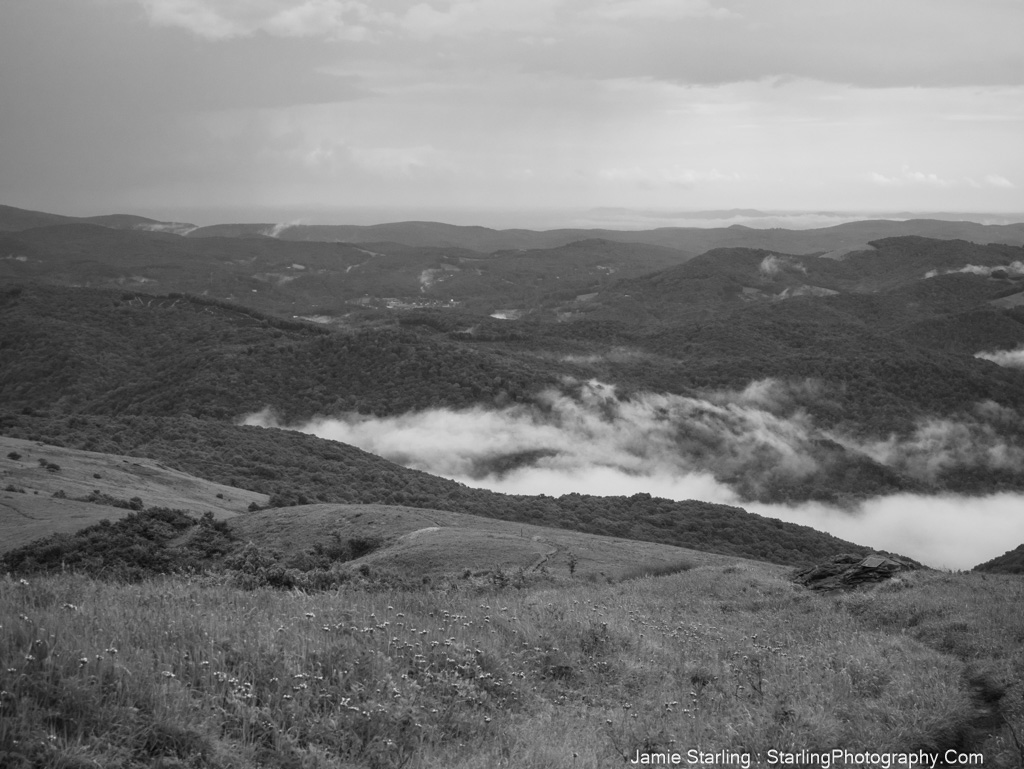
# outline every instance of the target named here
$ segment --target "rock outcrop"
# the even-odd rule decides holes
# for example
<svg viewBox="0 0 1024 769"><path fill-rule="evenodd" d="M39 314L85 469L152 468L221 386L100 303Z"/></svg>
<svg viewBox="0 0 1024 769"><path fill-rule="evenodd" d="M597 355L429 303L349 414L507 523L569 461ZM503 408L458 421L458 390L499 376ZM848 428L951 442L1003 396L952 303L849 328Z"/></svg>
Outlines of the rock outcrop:
<svg viewBox="0 0 1024 769"><path fill-rule="evenodd" d="M880 582L891 578L901 572L918 568L914 565L882 554L873 554L866 557L849 554L842 554L834 557L827 562L797 571L791 576L793 581L814 590L822 590L851 589L863 584Z"/></svg>

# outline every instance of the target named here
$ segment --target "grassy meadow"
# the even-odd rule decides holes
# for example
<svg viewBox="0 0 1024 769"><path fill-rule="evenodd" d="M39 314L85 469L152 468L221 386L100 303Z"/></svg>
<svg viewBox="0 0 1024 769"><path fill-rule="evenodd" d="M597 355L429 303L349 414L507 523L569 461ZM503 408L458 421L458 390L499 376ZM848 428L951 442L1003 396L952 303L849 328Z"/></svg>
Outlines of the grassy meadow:
<svg viewBox="0 0 1024 769"><path fill-rule="evenodd" d="M922 571L849 594L817 594L789 583L781 567L741 562L699 566L673 574L615 582L539 574L520 586L456 579L400 591L357 581L320 593L233 589L221 577L163 578L124 586L69 574L0 580L0 765L7 767L380 767L456 769L623 766L639 752L730 750L765 755L768 750L947 750L980 752L986 766L1020 766L1024 733L1024 616L1014 610L1024 596L1020 578Z"/></svg>

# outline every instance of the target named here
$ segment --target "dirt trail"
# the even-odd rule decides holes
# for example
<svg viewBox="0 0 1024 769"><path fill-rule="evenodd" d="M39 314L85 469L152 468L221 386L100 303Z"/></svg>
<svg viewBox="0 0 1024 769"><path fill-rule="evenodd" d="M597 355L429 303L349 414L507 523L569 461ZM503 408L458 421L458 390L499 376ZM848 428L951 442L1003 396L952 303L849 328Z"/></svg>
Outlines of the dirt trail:
<svg viewBox="0 0 1024 769"><path fill-rule="evenodd" d="M546 542L539 537L536 536L531 539L542 544L552 545L553 549L542 556L533 564L529 567L528 571L538 571L541 567L545 565L550 558L565 549L550 542Z"/></svg>

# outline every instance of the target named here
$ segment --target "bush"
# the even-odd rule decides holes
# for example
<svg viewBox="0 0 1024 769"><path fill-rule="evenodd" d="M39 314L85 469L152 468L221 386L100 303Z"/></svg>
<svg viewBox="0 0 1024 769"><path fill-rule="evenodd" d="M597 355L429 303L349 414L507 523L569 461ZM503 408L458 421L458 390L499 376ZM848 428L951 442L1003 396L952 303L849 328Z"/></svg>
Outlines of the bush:
<svg viewBox="0 0 1024 769"><path fill-rule="evenodd" d="M687 561L679 561L679 562L663 564L642 564L626 571L620 576L620 581L652 577L668 576L693 569L695 565Z"/></svg>

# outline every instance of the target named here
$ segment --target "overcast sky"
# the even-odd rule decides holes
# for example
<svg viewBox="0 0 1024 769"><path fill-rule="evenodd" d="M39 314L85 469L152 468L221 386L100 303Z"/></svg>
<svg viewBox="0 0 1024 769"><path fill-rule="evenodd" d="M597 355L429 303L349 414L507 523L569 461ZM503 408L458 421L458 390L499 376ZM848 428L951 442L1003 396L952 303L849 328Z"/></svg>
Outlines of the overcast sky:
<svg viewBox="0 0 1024 769"><path fill-rule="evenodd" d="M216 210L264 220L359 207L411 212L455 208L530 210L609 206L689 210L723 208L957 211L1024 211L1024 2L1018 0L272 0L0 0L0 203L71 214Z"/></svg>

